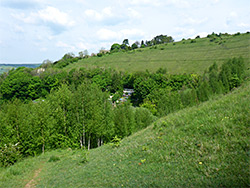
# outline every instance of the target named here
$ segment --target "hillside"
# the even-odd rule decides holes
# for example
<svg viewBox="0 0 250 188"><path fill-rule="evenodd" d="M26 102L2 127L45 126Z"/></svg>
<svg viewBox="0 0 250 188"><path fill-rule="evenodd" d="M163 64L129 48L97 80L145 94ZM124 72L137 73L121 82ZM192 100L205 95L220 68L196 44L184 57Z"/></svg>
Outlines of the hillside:
<svg viewBox="0 0 250 188"><path fill-rule="evenodd" d="M250 66L250 36L249 32L244 34L226 35L210 37L185 40L177 42L158 45L151 47L137 49L133 51L112 53L101 57L94 57L83 59L64 68L68 70L75 68L77 69L83 67L87 68L100 67L112 68L117 70L130 72L143 71L147 69L153 72L161 68L166 68L168 72L173 74L190 73L201 73L215 62L220 65L231 57L242 57L245 61L248 69Z"/></svg>
<svg viewBox="0 0 250 188"><path fill-rule="evenodd" d="M34 158L25 159L25 160L5 169L0 168L0 187L28 187L37 184L37 187L154 187L246 187L250 186L249 177L249 151L250 147L249 142L250 132L249 128L250 120L249 106L250 86L249 81L239 88L235 90L231 93L224 96L218 96L212 100L195 107L187 108L176 113L173 113L159 120L147 128L132 135L122 140L119 148L107 145L91 150L87 156L87 163L86 160L86 152L79 150L58 150L49 152Z"/></svg>

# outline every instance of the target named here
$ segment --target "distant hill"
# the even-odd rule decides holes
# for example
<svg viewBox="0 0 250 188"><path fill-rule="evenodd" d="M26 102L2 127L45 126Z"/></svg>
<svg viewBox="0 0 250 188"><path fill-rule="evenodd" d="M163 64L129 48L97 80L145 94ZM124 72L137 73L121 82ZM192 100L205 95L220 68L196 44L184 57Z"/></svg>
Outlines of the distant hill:
<svg viewBox="0 0 250 188"><path fill-rule="evenodd" d="M131 51L111 53L106 55L87 58L80 60L67 66L64 69L69 71L74 68L78 69L82 67L87 68L100 67L111 68L122 71L132 72L149 70L151 73L161 68L166 68L169 73L177 74L186 73L201 73L215 62L220 65L231 57L242 57L245 61L247 68L250 68L250 34L249 33L229 35L228 34L220 35L215 34L205 38L200 38L183 40L178 42L162 44L150 47L136 49Z"/></svg>
<svg viewBox="0 0 250 188"><path fill-rule="evenodd" d="M10 70L14 68L14 69L20 67L35 68L41 65L42 64L0 64L0 74L5 73L3 72L8 72Z"/></svg>

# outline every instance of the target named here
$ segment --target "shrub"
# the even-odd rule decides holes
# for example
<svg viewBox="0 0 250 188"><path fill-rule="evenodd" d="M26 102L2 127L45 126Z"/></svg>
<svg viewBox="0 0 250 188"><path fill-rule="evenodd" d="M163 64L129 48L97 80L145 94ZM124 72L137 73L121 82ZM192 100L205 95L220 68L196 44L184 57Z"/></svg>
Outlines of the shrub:
<svg viewBox="0 0 250 188"><path fill-rule="evenodd" d="M10 144L6 144L2 147L0 147L0 166L5 167L12 165L16 162L22 158L22 156L19 150L18 143L17 144L13 144L9 143Z"/></svg>
<svg viewBox="0 0 250 188"><path fill-rule="evenodd" d="M99 57L102 57L103 55L103 53L97 53L98 58Z"/></svg>
<svg viewBox="0 0 250 188"><path fill-rule="evenodd" d="M87 163L88 161L88 151L87 150L83 150L83 151L80 156L81 157L80 162L81 163Z"/></svg>
<svg viewBox="0 0 250 188"><path fill-rule="evenodd" d="M121 142L121 138L118 138L116 135L112 140L110 144L112 147L116 147L116 148L120 146Z"/></svg>
<svg viewBox="0 0 250 188"><path fill-rule="evenodd" d="M56 156L52 155L48 161L49 162L55 162L60 160L60 158Z"/></svg>

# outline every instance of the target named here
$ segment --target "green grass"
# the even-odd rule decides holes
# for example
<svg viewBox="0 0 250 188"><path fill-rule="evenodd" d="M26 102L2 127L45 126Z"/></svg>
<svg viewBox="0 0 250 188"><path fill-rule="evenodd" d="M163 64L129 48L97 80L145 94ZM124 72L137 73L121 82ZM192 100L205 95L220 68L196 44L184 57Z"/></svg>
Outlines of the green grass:
<svg viewBox="0 0 250 188"><path fill-rule="evenodd" d="M156 49L150 47L146 48L138 49L134 51L114 53L110 55L106 55L102 57L93 57L79 61L64 68L67 70L74 68L78 69L82 67L88 68L99 67L112 68L117 70L130 72L143 71L147 69L153 72L160 68L167 68L168 72L173 74L190 73L201 73L215 62L219 65L221 64L230 58L235 57L243 57L248 68L250 68L250 34L246 34L248 33L235 36L223 36L222 39L217 38L215 41L211 42L209 38L205 38L195 39L196 43L191 43L191 40L187 40L173 43L158 45Z"/></svg>
<svg viewBox="0 0 250 188"><path fill-rule="evenodd" d="M37 169L42 169L37 178L36 176L37 187L112 187L250 187L250 171L249 167L250 153L250 109L250 84L248 81L240 88L225 96L218 96L214 99L197 106L185 109L167 116L159 120L147 128L132 135L122 140L120 147L117 148L107 145L91 150L87 156L87 163L86 160L86 152L79 150L73 151L69 149L52 151L34 158L30 158L18 163L11 167L4 169L0 167L0 187L24 187L32 178ZM55 158L60 159L49 162L51 158Z"/></svg>

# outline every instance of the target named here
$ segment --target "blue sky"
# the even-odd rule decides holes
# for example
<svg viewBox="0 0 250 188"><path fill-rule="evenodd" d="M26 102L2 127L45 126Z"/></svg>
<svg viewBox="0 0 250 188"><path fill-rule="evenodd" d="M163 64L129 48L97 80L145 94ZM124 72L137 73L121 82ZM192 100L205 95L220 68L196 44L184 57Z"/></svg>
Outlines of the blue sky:
<svg viewBox="0 0 250 188"><path fill-rule="evenodd" d="M198 35L205 36L213 32L231 33L250 31L250 0L151 0L72 0L68 1L64 0L0 0L0 63L14 63L35 62L40 63L46 59L54 61L60 59L65 53L72 52L77 55L81 51L88 50L89 53L96 53L102 48L109 49L113 43L122 43L123 39L128 38L131 45L134 41L149 40L155 36L162 34L171 36L177 41L183 38L193 38Z"/></svg>

